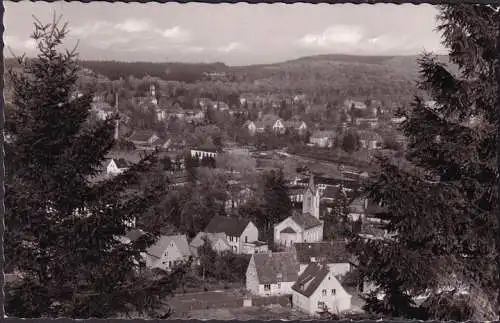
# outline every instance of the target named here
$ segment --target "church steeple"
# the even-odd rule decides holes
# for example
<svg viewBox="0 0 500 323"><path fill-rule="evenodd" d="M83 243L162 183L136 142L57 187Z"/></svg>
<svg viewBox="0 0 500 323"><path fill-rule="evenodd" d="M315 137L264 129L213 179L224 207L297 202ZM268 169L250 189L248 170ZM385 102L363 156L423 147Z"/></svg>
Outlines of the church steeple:
<svg viewBox="0 0 500 323"><path fill-rule="evenodd" d="M309 189L310 187L313 191L314 192L315 185L314 184L314 176L315 175L311 174L309 184Z"/></svg>
<svg viewBox="0 0 500 323"><path fill-rule="evenodd" d="M309 182L309 185L305 191L303 201L303 214L307 213L319 219L319 214L320 196L319 191L316 187L314 181L314 175L311 174Z"/></svg>

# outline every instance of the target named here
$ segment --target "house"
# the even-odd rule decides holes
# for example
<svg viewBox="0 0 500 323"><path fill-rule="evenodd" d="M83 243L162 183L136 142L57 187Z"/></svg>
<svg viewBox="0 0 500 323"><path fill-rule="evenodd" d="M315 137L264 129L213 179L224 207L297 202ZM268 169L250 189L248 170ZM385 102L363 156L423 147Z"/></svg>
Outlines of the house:
<svg viewBox="0 0 500 323"><path fill-rule="evenodd" d="M127 139L131 142L137 147L143 147L152 146L156 141L160 139L160 138L155 132L147 130L140 130L138 131L134 131L130 137Z"/></svg>
<svg viewBox="0 0 500 323"><path fill-rule="evenodd" d="M289 120L285 122L284 123L286 129L290 131L293 131L301 135L306 133L307 129L307 124L303 121L298 116L294 116Z"/></svg>
<svg viewBox="0 0 500 323"><path fill-rule="evenodd" d="M249 120L250 121L246 121L243 126L246 130L247 128L248 133L253 136L257 132L257 128L255 123L253 121Z"/></svg>
<svg viewBox="0 0 500 323"><path fill-rule="evenodd" d="M271 114L268 114L261 116L258 121L255 122L256 131L260 133L267 131L265 130L270 130L278 134L282 134L284 133L286 129L282 120L277 116Z"/></svg>
<svg viewBox="0 0 500 323"><path fill-rule="evenodd" d="M214 102L212 106L213 108L213 109L221 111L226 111L230 109L228 104L227 103L220 101L216 101L218 102Z"/></svg>
<svg viewBox="0 0 500 323"><path fill-rule="evenodd" d="M127 170L130 166L126 160L122 158L116 159L111 158L107 158L106 160L105 158L105 164L106 174L109 175L117 175L122 173Z"/></svg>
<svg viewBox="0 0 500 323"><path fill-rule="evenodd" d="M157 140L154 144L155 147L161 150L168 150L172 148L172 141L169 137L168 139L161 139Z"/></svg>
<svg viewBox="0 0 500 323"><path fill-rule="evenodd" d="M146 263L146 267L151 268L159 268L164 270L168 270L183 262L187 261L192 255L187 239L186 235L176 235L172 236L161 236L156 243L149 247L143 255Z"/></svg>
<svg viewBox="0 0 500 323"><path fill-rule="evenodd" d="M226 234L222 232L220 233L215 233L199 232L193 239L190 243L190 247L193 255L198 256L198 249L205 244L205 240L209 242L214 251L221 253L225 251L230 251L231 247L228 242Z"/></svg>
<svg viewBox="0 0 500 323"><path fill-rule="evenodd" d="M362 147L362 148L370 150L378 149L382 147L383 141L382 137L379 134L372 131L359 131L358 133L360 142Z"/></svg>
<svg viewBox="0 0 500 323"><path fill-rule="evenodd" d="M262 296L284 295L292 293L292 287L298 277L299 264L293 252L279 252L277 253L257 253L253 254L246 271L246 287L253 295Z"/></svg>
<svg viewBox="0 0 500 323"><path fill-rule="evenodd" d="M304 272L307 266L312 263L324 263L329 267L331 272L336 278L340 278L353 269L352 261L353 261L346 248L347 242L339 239L335 241L307 243L295 243L292 249L294 251L300 266L299 271L299 275Z"/></svg>
<svg viewBox="0 0 500 323"><path fill-rule="evenodd" d="M226 234L228 242L233 252L239 254L251 254L255 252L265 252L267 249L267 245L259 241L258 238L259 233L257 227L250 220L233 217L221 216L214 216L203 232L212 233L222 233Z"/></svg>
<svg viewBox="0 0 500 323"><path fill-rule="evenodd" d="M185 113L185 120L189 122L198 123L202 121L205 117L205 113L200 109L194 109L190 110L186 110Z"/></svg>
<svg viewBox="0 0 500 323"><path fill-rule="evenodd" d="M365 103L353 100L345 100L344 103L344 108L349 109L353 108L357 109L364 110L368 107L367 106Z"/></svg>
<svg viewBox="0 0 500 323"><path fill-rule="evenodd" d="M379 121L378 118L355 118L355 124L358 126L365 124L369 126L371 128L375 128L379 125Z"/></svg>
<svg viewBox="0 0 500 323"><path fill-rule="evenodd" d="M217 150L214 148L194 148L190 150L191 153L191 157L196 157L201 159L206 157L215 158L217 155Z"/></svg>
<svg viewBox="0 0 500 323"><path fill-rule="evenodd" d="M288 248L292 247L294 243L307 242L315 242L323 240L324 221L319 220L320 196L319 191L314 184L313 176L311 176L309 185L304 193L302 214L297 212L274 226L274 240L275 244Z"/></svg>
<svg viewBox="0 0 500 323"><path fill-rule="evenodd" d="M335 132L333 131L316 131L311 135L309 140L310 144L311 144L318 147L324 148L328 147L328 148L332 147L334 138L335 138Z"/></svg>
<svg viewBox="0 0 500 323"><path fill-rule="evenodd" d="M103 120L104 120L116 113L116 109L110 106L107 102L101 101L99 99L95 99L97 100L91 103L91 109L96 115L98 119Z"/></svg>
<svg viewBox="0 0 500 323"><path fill-rule="evenodd" d="M334 314L342 313L351 309L351 302L352 296L347 293L330 269L326 264L318 263L313 263L308 266L298 278L296 282L292 287L292 299L293 307L298 309L313 316L318 315L327 311Z"/></svg>

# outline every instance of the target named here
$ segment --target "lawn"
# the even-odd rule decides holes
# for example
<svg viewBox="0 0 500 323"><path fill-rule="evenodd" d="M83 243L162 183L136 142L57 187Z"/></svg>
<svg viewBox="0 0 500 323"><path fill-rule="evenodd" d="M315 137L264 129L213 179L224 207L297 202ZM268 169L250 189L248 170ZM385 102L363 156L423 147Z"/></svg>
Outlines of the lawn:
<svg viewBox="0 0 500 323"><path fill-rule="evenodd" d="M179 315L174 314L170 319L189 319L212 320L279 320L283 319L288 320L295 320L312 319L309 316L296 310L278 305L269 305L271 306L255 307L225 308L217 308L205 310L195 310Z"/></svg>

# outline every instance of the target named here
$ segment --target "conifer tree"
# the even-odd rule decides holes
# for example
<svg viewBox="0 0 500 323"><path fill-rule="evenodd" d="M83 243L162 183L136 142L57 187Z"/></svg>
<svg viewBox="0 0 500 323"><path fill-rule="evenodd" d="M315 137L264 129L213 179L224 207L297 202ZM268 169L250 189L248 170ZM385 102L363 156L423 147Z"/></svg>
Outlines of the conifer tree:
<svg viewBox="0 0 500 323"><path fill-rule="evenodd" d="M356 240L354 244L360 261L360 272L379 288L367 298L367 310L392 316L426 319L441 319L464 320L469 319L488 320L497 319L498 271L495 264L497 253L495 248L497 189L497 139L498 116L495 108L497 88L494 66L497 61L496 40L499 25L498 12L488 6L470 5L447 5L439 7L439 29L443 36L443 43L449 50L450 62L458 67L460 74L451 73L449 66L440 63L431 54L424 54L420 60L421 78L418 86L432 97L432 103L417 97L409 111L404 112L406 119L401 128L410 141L405 163L396 163L390 159L380 159L380 170L368 188L371 198L381 203L387 211L378 216L386 222L386 229L397 235L381 240ZM423 301L418 301L416 296L426 296ZM384 296L382 300L377 299L376 294Z"/></svg>
<svg viewBox="0 0 500 323"><path fill-rule="evenodd" d="M155 155L148 156L124 174L103 183L94 183L91 179L100 172L102 162L114 143L113 135L114 123L113 118L91 124L87 122L92 94L74 95L79 70L76 51L59 51L67 32L67 26L54 17L53 23L43 24L35 18L33 38L38 45L38 55L32 59L18 57L22 72L8 71L14 90L13 108L7 111L6 135L12 140L5 144L7 173L6 186L6 223L5 250L10 269L18 271L24 276L19 283L7 286L6 312L9 316L26 317L62 317L83 318L90 317L105 318L121 313L135 312L144 313L161 306L162 298L172 290L184 269L165 275L159 280L153 281L142 274L138 265L143 261L139 254L157 238L153 235L147 235L135 243L125 245L116 238L128 231L129 223L156 201L158 192L166 189L166 183L158 182L137 193L142 174L146 174L156 161Z"/></svg>

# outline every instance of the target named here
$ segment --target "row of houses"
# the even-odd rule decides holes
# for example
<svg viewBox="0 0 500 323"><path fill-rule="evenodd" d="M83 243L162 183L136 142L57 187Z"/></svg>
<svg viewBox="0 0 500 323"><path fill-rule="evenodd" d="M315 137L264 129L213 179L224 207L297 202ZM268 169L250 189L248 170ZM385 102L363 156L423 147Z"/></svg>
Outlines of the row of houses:
<svg viewBox="0 0 500 323"><path fill-rule="evenodd" d="M356 260L347 253L345 241L323 241L324 222L320 218L319 207L321 199L331 187L320 181L316 184L312 175L302 195L303 204L301 212L295 212L289 217L274 225L274 242L282 251L272 252L267 243L259 240L259 230L252 221L238 217L218 216L212 218L208 225L189 242L185 235L163 236L154 245L147 249L143 256L147 267L167 270L191 258L197 260L200 249L207 240L216 252L229 252L252 255L246 271L246 288L252 295L261 296L289 295L294 307L312 315L327 311L333 313L348 311L352 308L351 303L352 296L345 290L341 283L343 277L356 266ZM126 242L132 241L145 233L133 228L127 235ZM362 197L353 201L354 207L367 208L367 199ZM357 209L352 211L362 216L363 211ZM296 180L297 184L301 185L301 180Z"/></svg>

